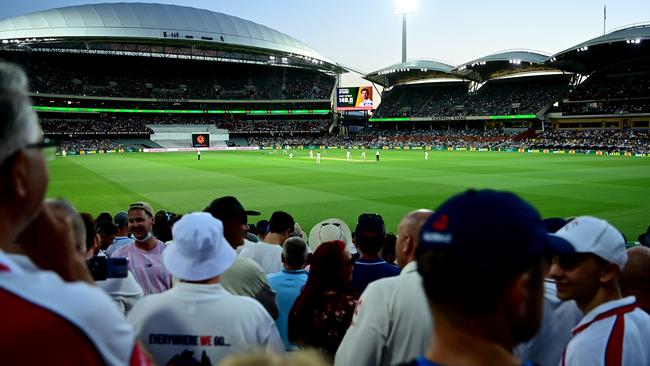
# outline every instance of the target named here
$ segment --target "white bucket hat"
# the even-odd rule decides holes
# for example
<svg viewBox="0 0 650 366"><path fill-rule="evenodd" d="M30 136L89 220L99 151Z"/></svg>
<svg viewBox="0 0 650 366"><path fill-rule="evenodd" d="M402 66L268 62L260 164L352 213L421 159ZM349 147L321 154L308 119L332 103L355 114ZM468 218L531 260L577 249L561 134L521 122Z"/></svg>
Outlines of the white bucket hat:
<svg viewBox="0 0 650 366"><path fill-rule="evenodd" d="M173 240L163 252L163 258L164 264L168 271L181 280L197 281L205 280L220 275L230 268L236 257L236 253L223 235L223 225L221 221L214 218L210 213L198 212L185 215L173 226L172 231Z"/></svg>
<svg viewBox="0 0 650 366"><path fill-rule="evenodd" d="M351 231L348 225L342 220L335 218L330 218L317 223L311 230L309 236L309 247L311 252L314 252L320 244L330 241L337 240L343 241L352 254L356 253L356 249L353 245L352 240Z"/></svg>
<svg viewBox="0 0 650 366"><path fill-rule="evenodd" d="M624 268L628 258L626 250L626 244L624 236L614 227L606 221L592 216L581 216L572 220L553 235L564 238L574 249L578 253L592 253L611 263L617 264L620 270Z"/></svg>

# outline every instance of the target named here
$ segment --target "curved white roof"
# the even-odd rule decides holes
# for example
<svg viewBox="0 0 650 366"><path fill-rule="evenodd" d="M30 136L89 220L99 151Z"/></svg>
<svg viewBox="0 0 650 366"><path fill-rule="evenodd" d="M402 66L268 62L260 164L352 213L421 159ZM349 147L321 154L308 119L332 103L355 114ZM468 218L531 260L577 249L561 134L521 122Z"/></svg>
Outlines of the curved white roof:
<svg viewBox="0 0 650 366"><path fill-rule="evenodd" d="M0 20L0 40L39 38L104 38L167 39L189 40L200 41L231 44L239 46L266 49L304 56L337 65L297 39L262 25L230 15L184 6L149 3L104 3L57 8L23 15L8 19ZM179 33L175 38L171 38L173 33Z"/></svg>

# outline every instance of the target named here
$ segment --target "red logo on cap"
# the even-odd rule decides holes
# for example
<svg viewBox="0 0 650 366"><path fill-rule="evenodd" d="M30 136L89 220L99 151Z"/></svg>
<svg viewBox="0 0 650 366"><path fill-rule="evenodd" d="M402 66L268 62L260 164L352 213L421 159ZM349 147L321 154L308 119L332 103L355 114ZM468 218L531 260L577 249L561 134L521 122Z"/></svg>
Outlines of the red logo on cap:
<svg viewBox="0 0 650 366"><path fill-rule="evenodd" d="M444 214L440 216L432 223L432 228L437 231L446 231L448 227L448 215Z"/></svg>

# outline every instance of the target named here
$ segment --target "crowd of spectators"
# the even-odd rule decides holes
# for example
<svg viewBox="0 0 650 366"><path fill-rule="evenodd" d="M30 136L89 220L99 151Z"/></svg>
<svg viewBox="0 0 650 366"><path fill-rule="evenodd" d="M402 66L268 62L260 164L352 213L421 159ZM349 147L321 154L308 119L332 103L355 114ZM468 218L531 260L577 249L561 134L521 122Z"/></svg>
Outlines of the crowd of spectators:
<svg viewBox="0 0 650 366"><path fill-rule="evenodd" d="M421 85L411 85L404 87L397 87L387 92L383 97L382 102L375 114L378 118L395 117L442 117L535 114L541 111L545 107L559 100L567 88L567 80L559 77L545 78L498 80L488 82L475 93L468 93L468 88L466 84L461 82L449 83L436 83Z"/></svg>
<svg viewBox="0 0 650 366"><path fill-rule="evenodd" d="M134 117L112 117L104 116L104 118L75 120L51 119L47 119L41 120L41 126L45 134L62 134L66 135L87 134L93 134L102 135L119 133L142 134L149 134L153 132L150 128L145 126L150 122L140 118Z"/></svg>
<svg viewBox="0 0 650 366"><path fill-rule="evenodd" d="M109 139L66 139L58 142L57 150L61 152L64 151L68 152L77 151L84 151L115 150L124 149L125 145L115 142Z"/></svg>
<svg viewBox="0 0 650 366"><path fill-rule="evenodd" d="M0 324L0 365L59 363L69 365L304 365L333 363L337 365L517 365L521 364L558 365L650 365L650 309L648 232L639 235L639 245L627 250L625 236L606 221L592 216L542 219L537 209L513 193L471 189L448 198L439 205L421 201L422 209L403 213L394 240L387 240L387 228L381 215L359 207L353 233L345 221L330 217L305 232L290 213L280 209L251 227L249 217L262 216L231 195L205 201L205 210L178 215L154 210L148 202L123 203L124 211L98 214L80 213L66 200L44 200L48 187L48 167L39 148L45 144L27 93L27 79L18 67L0 62L0 158L0 223ZM306 348L322 354L323 358L281 360L288 351L300 355ZM394 243L395 250L383 250L390 243Z"/></svg>
<svg viewBox="0 0 650 366"><path fill-rule="evenodd" d="M195 61L184 62L177 60L155 60L131 58L127 60L117 57L105 58L99 57L91 57L85 62L79 58L66 61L64 55L61 60L53 59L42 60L35 57L25 63L25 67L31 77L31 91L35 93L113 97L174 99L247 100L317 100L330 99L335 82L333 77L320 72L291 68L220 63L218 64Z"/></svg>
<svg viewBox="0 0 650 366"><path fill-rule="evenodd" d="M562 104L562 113L570 115L587 115L637 113L650 113L650 72L627 72L625 73L598 73L591 76L581 83L570 93L566 102Z"/></svg>
<svg viewBox="0 0 650 366"><path fill-rule="evenodd" d="M327 131L331 121L327 120L246 120L224 119L216 123L217 128L228 130L231 133L260 133L292 133L296 132L311 133L323 133Z"/></svg>
<svg viewBox="0 0 650 366"><path fill-rule="evenodd" d="M531 149L537 149L589 151L645 153L644 154L650 153L650 130L646 129L609 129L601 128L597 129L565 130L561 129L548 130L533 138L504 144L503 146Z"/></svg>

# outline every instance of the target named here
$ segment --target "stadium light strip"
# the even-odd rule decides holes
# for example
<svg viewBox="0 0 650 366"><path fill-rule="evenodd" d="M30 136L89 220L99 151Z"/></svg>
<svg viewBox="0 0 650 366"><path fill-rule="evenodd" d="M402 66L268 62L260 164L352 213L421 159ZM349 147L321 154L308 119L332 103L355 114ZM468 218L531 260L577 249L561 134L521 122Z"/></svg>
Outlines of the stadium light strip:
<svg viewBox="0 0 650 366"><path fill-rule="evenodd" d="M370 117L369 122L406 122L411 120L410 118L402 117L400 118L371 118Z"/></svg>
<svg viewBox="0 0 650 366"><path fill-rule="evenodd" d="M33 106L33 110L40 112L76 113L135 113L158 114L235 114L258 115L313 115L311 114L324 115L332 111L323 109L305 110L304 109L298 110L189 110L167 109L125 109L103 108L91 108L63 107Z"/></svg>
<svg viewBox="0 0 650 366"><path fill-rule="evenodd" d="M489 119L535 119L537 116L534 114L527 114L525 115L503 115L489 116Z"/></svg>

